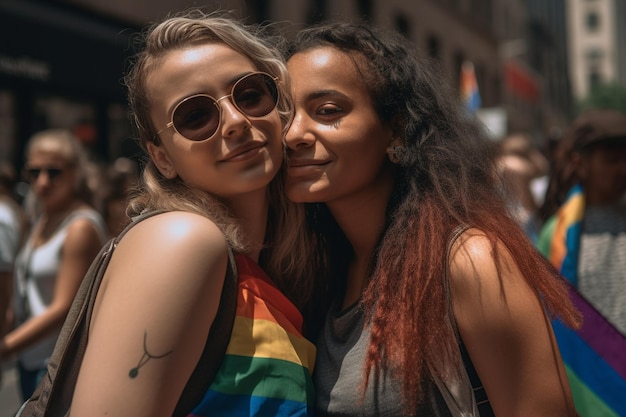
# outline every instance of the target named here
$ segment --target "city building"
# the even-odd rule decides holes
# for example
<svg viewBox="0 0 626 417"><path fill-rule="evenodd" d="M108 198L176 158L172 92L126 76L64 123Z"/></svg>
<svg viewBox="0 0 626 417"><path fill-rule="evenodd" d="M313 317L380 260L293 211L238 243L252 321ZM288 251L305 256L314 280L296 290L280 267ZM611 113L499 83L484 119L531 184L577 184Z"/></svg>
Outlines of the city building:
<svg viewBox="0 0 626 417"><path fill-rule="evenodd" d="M567 124L570 110L569 84L564 43L565 30L563 0L472 0L263 0L228 0L199 2L195 0L72 0L53 2L42 0L3 0L0 4L0 35L7 41L0 44L0 155L21 164L24 144L33 132L49 127L61 127L73 129L91 151L105 162L119 156L135 156L137 150L128 116L122 78L127 64L134 51L136 36L144 26L172 12L199 5L208 10L234 10L249 23L276 22L288 37L300 28L318 21L361 18L402 33L438 65L447 81L460 93L461 69L466 62L472 63L479 91L481 107L477 112L498 138L509 132L523 130L540 136L551 127ZM609 0L586 0L591 3Z"/></svg>
<svg viewBox="0 0 626 417"><path fill-rule="evenodd" d="M617 83L626 84L626 9L626 0L567 0L568 40L569 64L572 80L572 92L576 100L582 100L592 91L593 87L602 84Z"/></svg>

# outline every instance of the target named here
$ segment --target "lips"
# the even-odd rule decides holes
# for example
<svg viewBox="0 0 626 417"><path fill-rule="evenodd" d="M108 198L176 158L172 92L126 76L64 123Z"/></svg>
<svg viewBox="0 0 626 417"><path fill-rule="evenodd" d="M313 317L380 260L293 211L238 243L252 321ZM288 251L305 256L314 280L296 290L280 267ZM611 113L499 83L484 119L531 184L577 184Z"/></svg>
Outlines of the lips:
<svg viewBox="0 0 626 417"><path fill-rule="evenodd" d="M249 157L256 155L259 150L265 146L265 142L261 142L251 141L253 142L248 142L230 151L222 160L222 162L246 159Z"/></svg>
<svg viewBox="0 0 626 417"><path fill-rule="evenodd" d="M289 162L289 168L296 168L312 166L321 166L327 164L328 162L327 160L305 159L290 159Z"/></svg>

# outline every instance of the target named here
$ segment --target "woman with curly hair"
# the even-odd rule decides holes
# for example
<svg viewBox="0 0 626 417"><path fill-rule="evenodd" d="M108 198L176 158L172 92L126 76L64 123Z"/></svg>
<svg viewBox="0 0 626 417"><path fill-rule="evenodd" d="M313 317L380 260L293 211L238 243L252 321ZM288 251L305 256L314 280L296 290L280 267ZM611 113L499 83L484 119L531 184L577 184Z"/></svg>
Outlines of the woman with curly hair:
<svg viewBox="0 0 626 417"><path fill-rule="evenodd" d="M338 23L305 29L295 38L288 61L296 112L285 138L288 149L288 198L307 203L310 229L317 235L320 269L330 273L319 278L322 289L332 294L329 311L317 341L318 353L314 380L317 392L317 416L387 416L476 415L521 416L573 416L575 412L568 382L549 320L555 315L575 327L581 318L570 302L563 281L508 214L496 173L495 150L478 123L460 107L444 84L401 36L363 25Z"/></svg>

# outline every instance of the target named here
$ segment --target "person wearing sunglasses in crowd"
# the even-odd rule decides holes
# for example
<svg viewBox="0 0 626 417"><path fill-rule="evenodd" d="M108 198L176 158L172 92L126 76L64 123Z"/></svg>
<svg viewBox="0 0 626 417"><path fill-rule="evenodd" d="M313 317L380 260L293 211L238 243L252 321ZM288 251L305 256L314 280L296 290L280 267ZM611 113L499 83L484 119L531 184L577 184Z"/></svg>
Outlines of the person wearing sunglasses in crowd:
<svg viewBox="0 0 626 417"><path fill-rule="evenodd" d="M494 149L477 122L461 106L404 37L362 24L334 24L302 30L295 40L287 62L296 114L285 136L288 149L288 198L306 203L313 231L318 233L322 251L319 257L320 285L331 288L331 308L316 343L318 351L314 376L318 416L478 416L547 416L571 416L575 414L569 384L549 320L554 314L575 327L580 317L569 300L562 278L553 270L507 212L507 204L498 193Z"/></svg>
<svg viewBox="0 0 626 417"><path fill-rule="evenodd" d="M287 71L282 57L262 28L249 27L226 15L206 14L198 10L167 18L147 31L144 45L126 76L130 105L139 133L140 143L149 156L143 171L139 192L130 199L128 211L131 218L148 211L165 211L139 222L124 235L113 254L102 281L91 320L89 340L76 384L71 409L71 416L171 416L207 342L210 328L215 318L227 272L230 246L235 254L239 285L236 317L227 351L215 376L200 402L189 411L193 416L311 415L313 396L311 375L316 348L302 336L302 316L297 308L306 303L307 274L306 241L298 232L304 217L303 208L288 202L284 192L284 181L282 133L292 109L287 92Z"/></svg>
<svg viewBox="0 0 626 417"><path fill-rule="evenodd" d="M35 215L28 234L16 258L14 266L14 294L12 306L15 328L6 334L0 343L0 354L3 361L16 354L20 388L23 399L29 398L46 371L47 360L51 355L61 327L80 284L92 261L104 243L107 236L104 221L101 216L90 204L92 193L88 185L88 157L84 147L70 131L58 129L52 129L36 133L27 144L24 174L29 183Z"/></svg>

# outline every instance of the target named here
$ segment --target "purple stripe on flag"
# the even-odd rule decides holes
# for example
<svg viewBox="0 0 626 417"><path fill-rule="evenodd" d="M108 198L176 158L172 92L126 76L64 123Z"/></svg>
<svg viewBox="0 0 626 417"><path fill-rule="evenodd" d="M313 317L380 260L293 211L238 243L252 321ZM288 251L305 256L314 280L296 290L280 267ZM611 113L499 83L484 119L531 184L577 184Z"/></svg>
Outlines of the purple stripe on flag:
<svg viewBox="0 0 626 417"><path fill-rule="evenodd" d="M626 380L626 337L623 335L610 323L577 291L572 287L570 290L570 296L574 305L580 311L583 316L583 325L578 331L579 336L603 358L622 378Z"/></svg>

